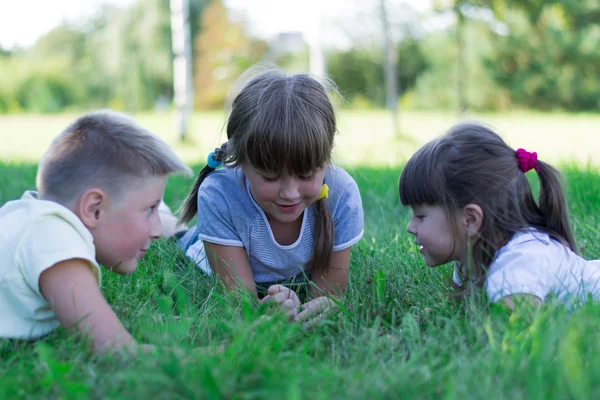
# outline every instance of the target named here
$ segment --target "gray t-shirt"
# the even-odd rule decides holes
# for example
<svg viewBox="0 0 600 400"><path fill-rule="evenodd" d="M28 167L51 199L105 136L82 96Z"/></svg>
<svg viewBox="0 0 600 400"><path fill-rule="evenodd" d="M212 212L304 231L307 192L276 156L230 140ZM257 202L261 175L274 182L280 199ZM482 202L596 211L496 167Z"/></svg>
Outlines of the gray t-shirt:
<svg viewBox="0 0 600 400"><path fill-rule="evenodd" d="M180 246L186 251L186 255L194 260L202 270L210 274L211 270L206 257L202 241L231 246L243 247L247 253L256 283L277 281L292 277L302 272L310 273L315 217L314 205L309 206L302 215L303 220L300 235L295 243L285 246L278 244L275 240L265 213L254 200L251 194L247 180L240 168L223 168L209 174L202 184L198 196L198 214L196 227L188 231L180 240ZM339 251L350 247L358 242L363 234L363 212L361 198L357 185L351 176L341 168L331 165L325 172L325 182L329 187L329 196L327 200L334 224L334 251Z"/></svg>

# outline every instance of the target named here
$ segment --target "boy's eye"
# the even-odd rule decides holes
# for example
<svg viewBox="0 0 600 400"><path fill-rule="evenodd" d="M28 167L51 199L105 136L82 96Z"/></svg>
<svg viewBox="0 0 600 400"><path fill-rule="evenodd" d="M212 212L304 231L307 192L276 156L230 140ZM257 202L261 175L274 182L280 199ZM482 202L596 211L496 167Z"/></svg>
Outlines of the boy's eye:
<svg viewBox="0 0 600 400"><path fill-rule="evenodd" d="M302 180L311 180L314 176L314 174L310 174L306 175L302 175L298 177Z"/></svg>

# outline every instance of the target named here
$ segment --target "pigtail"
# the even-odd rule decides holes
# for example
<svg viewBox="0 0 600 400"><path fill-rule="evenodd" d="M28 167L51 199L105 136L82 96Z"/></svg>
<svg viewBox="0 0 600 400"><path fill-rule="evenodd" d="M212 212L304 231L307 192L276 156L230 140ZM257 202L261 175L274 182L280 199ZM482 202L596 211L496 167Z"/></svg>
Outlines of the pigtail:
<svg viewBox="0 0 600 400"><path fill-rule="evenodd" d="M538 159L537 164L539 168L538 174L540 185L540 190L538 202L539 208L550 234L577 253L578 249L571 229L566 200L562 185L562 178L560 172L550 165L539 160Z"/></svg>
<svg viewBox="0 0 600 400"><path fill-rule="evenodd" d="M334 227L331 213L325 198L315 201L316 218L315 222L313 250L312 271L313 274L325 272L329 269L330 265L329 265L333 249L334 235Z"/></svg>
<svg viewBox="0 0 600 400"><path fill-rule="evenodd" d="M207 176L217 168L212 166L208 163L200 172L190 191L178 213L180 216L178 220L179 223L186 224L194 218L198 211L198 197L199 189L202 183ZM220 148L216 148L213 153L211 153L213 162L219 164L225 160L227 156L227 146L228 142L225 142Z"/></svg>

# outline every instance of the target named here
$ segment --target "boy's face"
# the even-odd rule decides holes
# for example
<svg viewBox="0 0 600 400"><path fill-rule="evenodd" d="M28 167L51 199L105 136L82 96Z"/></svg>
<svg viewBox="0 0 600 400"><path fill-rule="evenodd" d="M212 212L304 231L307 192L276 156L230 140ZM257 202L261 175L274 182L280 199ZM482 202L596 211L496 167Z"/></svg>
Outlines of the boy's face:
<svg viewBox="0 0 600 400"><path fill-rule="evenodd" d="M460 232L455 232L450 222L444 209L440 206L428 205L419 205L411 206L412 212L412 217L407 227L407 231L415 236L415 241L419 248L420 253L423 255L425 263L431 267L441 265L453 261L463 261L463 257L466 252L466 246Z"/></svg>
<svg viewBox="0 0 600 400"><path fill-rule="evenodd" d="M162 237L162 230L158 211L158 207L164 194L166 176L152 176L140 180L134 188L126 192L116 202L109 199L97 227L92 232L98 262L117 273L128 274L136 270L138 260L143 257L150 246L152 240Z"/></svg>

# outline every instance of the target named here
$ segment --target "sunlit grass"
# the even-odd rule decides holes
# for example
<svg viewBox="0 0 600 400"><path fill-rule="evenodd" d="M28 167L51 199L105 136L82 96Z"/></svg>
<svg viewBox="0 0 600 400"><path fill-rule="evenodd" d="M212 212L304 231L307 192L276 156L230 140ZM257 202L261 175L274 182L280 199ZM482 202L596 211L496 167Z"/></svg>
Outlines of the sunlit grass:
<svg viewBox="0 0 600 400"><path fill-rule="evenodd" d="M538 152L540 158L552 162L571 161L581 164L600 164L600 115L588 114L509 113L505 114L468 114L417 112L400 112L401 135L394 134L391 116L383 111L341 111L338 116L340 134L336 137L336 162L345 165L394 166L402 164L419 146L441 134L453 124L466 119L480 120L491 125L515 148L521 147ZM75 113L55 115L0 115L0 160L11 161L35 161L39 159L52 139L77 117ZM223 127L225 121L222 112L195 113L191 120L187 144L180 143L173 114L165 112L133 115L141 124L159 135L175 148L178 154L188 163L197 163L204 159L208 151L226 141L226 136Z"/></svg>

